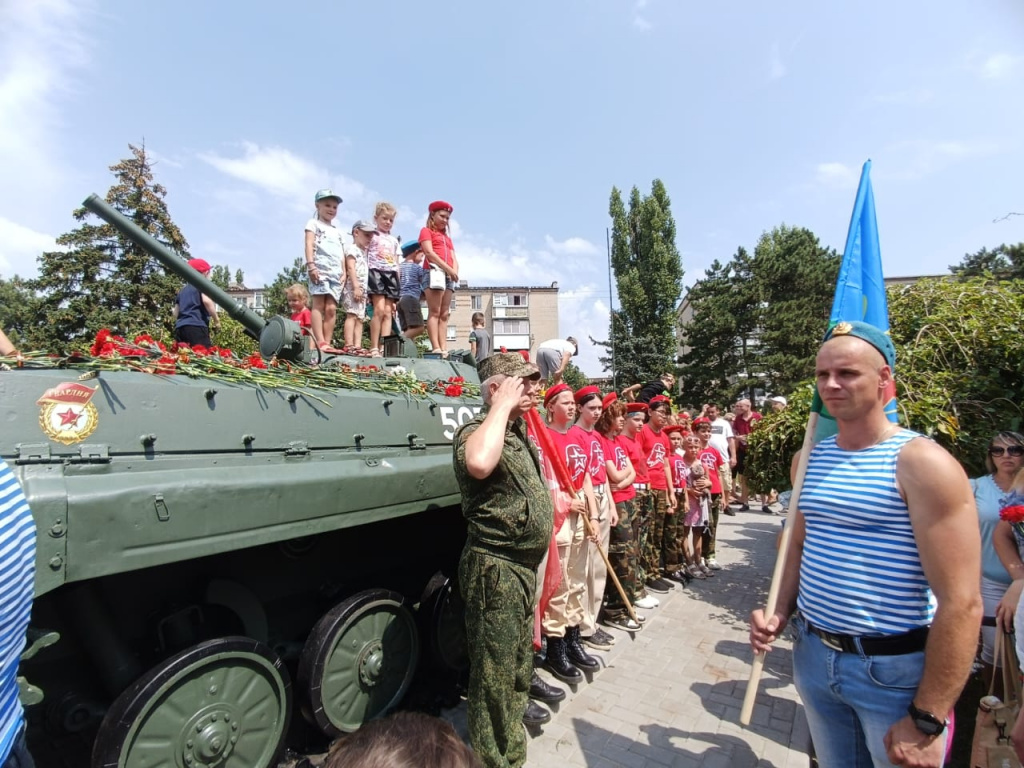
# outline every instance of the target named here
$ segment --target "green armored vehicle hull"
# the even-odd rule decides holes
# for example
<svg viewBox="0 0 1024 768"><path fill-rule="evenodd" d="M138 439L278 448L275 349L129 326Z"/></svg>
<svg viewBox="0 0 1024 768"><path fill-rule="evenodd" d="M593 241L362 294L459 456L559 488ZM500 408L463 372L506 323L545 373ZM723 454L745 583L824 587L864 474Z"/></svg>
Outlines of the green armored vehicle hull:
<svg viewBox="0 0 1024 768"><path fill-rule="evenodd" d="M212 766L258 768L274 765L285 744L346 732L398 705L419 671L456 674L463 662L460 612L450 582L465 535L451 460L451 435L482 406L477 397L408 392L390 386L387 371L400 367L403 381L440 382L462 378L466 393L477 391L474 367L445 360L394 356L372 361L383 369L355 388L303 388L287 377L281 385L110 369L101 360L71 361L68 368L24 368L0 372L0 452L24 487L37 524L37 572L30 644L19 673L30 726L29 745L41 766ZM261 348L303 365L306 344L293 343L290 321L258 319ZM366 360L342 357L323 360L318 370L355 368ZM99 213L118 226L117 214Z"/></svg>

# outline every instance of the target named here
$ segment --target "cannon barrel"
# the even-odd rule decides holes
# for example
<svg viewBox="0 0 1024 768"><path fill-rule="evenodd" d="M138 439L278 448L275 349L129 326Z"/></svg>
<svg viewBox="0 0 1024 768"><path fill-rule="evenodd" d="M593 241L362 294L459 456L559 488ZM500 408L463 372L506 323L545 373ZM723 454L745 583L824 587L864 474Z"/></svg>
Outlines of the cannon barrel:
<svg viewBox="0 0 1024 768"><path fill-rule="evenodd" d="M92 194L83 203L84 207L112 226L155 258L168 270L174 273L209 297L231 317L240 323L258 338L267 325L267 320L253 310L233 298L216 284L191 267L184 258L172 251L129 219L112 207L96 194Z"/></svg>

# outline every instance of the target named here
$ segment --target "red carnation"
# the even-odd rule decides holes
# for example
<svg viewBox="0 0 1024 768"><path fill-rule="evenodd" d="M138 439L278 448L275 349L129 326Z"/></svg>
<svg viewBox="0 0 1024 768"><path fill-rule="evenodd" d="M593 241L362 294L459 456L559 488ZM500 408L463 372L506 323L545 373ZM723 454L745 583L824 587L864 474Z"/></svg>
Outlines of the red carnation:
<svg viewBox="0 0 1024 768"><path fill-rule="evenodd" d="M446 396L451 397L457 397L461 396L462 392L462 387L457 384L450 384L446 386L444 392Z"/></svg>
<svg viewBox="0 0 1024 768"><path fill-rule="evenodd" d="M1015 524L1024 523L1024 505L1020 505L1018 504L1005 507L1000 510L1000 519Z"/></svg>
<svg viewBox="0 0 1024 768"><path fill-rule="evenodd" d="M247 364L249 368L266 369L267 365L260 355L254 352L247 360Z"/></svg>

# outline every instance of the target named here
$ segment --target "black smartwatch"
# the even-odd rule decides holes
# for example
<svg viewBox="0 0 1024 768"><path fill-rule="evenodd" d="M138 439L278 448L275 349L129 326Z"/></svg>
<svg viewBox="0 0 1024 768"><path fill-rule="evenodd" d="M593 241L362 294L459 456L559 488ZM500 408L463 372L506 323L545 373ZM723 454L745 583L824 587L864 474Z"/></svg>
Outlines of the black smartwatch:
<svg viewBox="0 0 1024 768"><path fill-rule="evenodd" d="M945 730L947 723L929 712L917 708L912 701L909 705L907 710L917 729L924 734L930 736L936 736L940 734Z"/></svg>

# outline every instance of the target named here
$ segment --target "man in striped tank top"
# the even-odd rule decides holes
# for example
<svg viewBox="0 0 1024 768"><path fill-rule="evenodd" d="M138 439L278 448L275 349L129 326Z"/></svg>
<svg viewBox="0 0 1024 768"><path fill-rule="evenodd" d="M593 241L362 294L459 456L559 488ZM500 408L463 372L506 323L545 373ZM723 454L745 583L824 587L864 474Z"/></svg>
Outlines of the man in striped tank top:
<svg viewBox="0 0 1024 768"><path fill-rule="evenodd" d="M837 766L942 766L946 742L945 723L969 674L976 647L982 608L977 576L980 571L980 535L970 487L961 466L936 443L890 422L884 409L891 396L895 350L886 333L864 322L841 323L832 329L816 358L816 376L819 395L838 424L838 435L822 440L811 452L797 511L791 517L792 539L781 581L776 612L770 617L757 610L751 616L751 643L755 650L766 651L793 616L794 630L794 681L804 703L813 742L822 768Z"/></svg>

